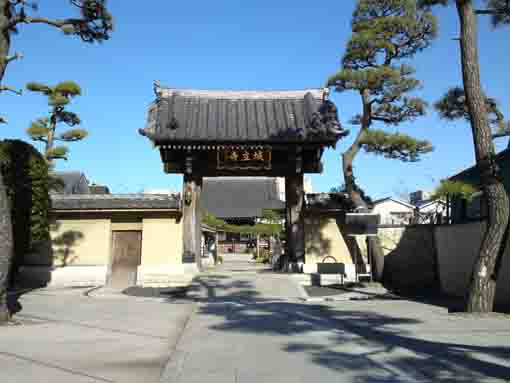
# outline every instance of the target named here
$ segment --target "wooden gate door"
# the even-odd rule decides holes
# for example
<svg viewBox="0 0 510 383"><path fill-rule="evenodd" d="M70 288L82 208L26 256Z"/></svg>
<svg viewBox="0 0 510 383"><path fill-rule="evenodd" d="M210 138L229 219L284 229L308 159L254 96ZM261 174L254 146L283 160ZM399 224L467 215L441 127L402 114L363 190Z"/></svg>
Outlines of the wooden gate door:
<svg viewBox="0 0 510 383"><path fill-rule="evenodd" d="M112 231L112 256L113 256L111 272L109 282L109 286L120 289L135 285L137 277L137 269L141 262L141 237L142 233L139 231Z"/></svg>

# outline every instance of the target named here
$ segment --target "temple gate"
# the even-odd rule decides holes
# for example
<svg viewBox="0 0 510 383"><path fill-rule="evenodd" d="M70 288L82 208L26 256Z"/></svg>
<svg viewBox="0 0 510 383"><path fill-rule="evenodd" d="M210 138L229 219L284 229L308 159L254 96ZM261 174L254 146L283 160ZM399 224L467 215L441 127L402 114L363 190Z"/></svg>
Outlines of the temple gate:
<svg viewBox="0 0 510 383"><path fill-rule="evenodd" d="M221 176L261 176L285 178L286 207L286 252L289 262L304 262L305 256L303 206L304 202L303 173L322 173L321 158L325 147L335 147L338 140L345 135L338 120L336 106L328 99L329 89L314 89L290 91L239 91L181 90L160 87L157 82L154 88L157 99L149 106L146 127L140 130L140 134L150 139L155 147L159 149L165 173L184 174L182 199L183 225L183 263L196 263L200 270L201 209L200 196L203 178Z"/></svg>

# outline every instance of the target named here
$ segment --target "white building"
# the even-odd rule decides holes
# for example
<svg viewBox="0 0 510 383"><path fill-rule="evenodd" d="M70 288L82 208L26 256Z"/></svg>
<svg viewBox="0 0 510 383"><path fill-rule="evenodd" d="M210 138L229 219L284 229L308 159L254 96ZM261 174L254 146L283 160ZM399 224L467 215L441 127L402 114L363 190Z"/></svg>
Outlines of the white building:
<svg viewBox="0 0 510 383"><path fill-rule="evenodd" d="M279 178L276 178L277 186L280 200L285 201L285 178L281 177L277 177ZM307 176L304 176L303 183L304 190L305 194L308 193L313 193L312 182L311 178Z"/></svg>
<svg viewBox="0 0 510 383"><path fill-rule="evenodd" d="M380 225L396 225L409 224L414 214L415 206L411 204L392 197L385 198L374 201L373 206L373 213L380 214Z"/></svg>

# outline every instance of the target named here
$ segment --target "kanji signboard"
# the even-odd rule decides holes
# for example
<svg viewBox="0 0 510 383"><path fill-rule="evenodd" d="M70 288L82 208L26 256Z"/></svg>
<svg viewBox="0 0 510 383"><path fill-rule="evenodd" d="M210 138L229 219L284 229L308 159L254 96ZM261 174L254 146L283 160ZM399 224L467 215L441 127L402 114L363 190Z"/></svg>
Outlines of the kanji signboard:
<svg viewBox="0 0 510 383"><path fill-rule="evenodd" d="M228 148L218 149L217 154L217 169L236 170L242 169L259 170L271 170L271 148L240 148Z"/></svg>

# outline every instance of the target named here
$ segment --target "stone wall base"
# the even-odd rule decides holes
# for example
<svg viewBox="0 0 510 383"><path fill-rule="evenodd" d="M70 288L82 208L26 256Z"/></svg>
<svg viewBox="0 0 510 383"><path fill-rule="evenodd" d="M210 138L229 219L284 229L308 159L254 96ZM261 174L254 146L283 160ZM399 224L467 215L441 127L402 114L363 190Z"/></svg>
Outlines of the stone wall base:
<svg viewBox="0 0 510 383"><path fill-rule="evenodd" d="M28 287L79 287L105 285L107 266L68 266L64 267L42 266L24 266L20 268L19 280L21 285Z"/></svg>
<svg viewBox="0 0 510 383"><path fill-rule="evenodd" d="M166 287L181 286L189 284L191 280L199 273L196 263L191 263L189 264L166 265L146 266L139 266L137 273L137 285L147 287Z"/></svg>

